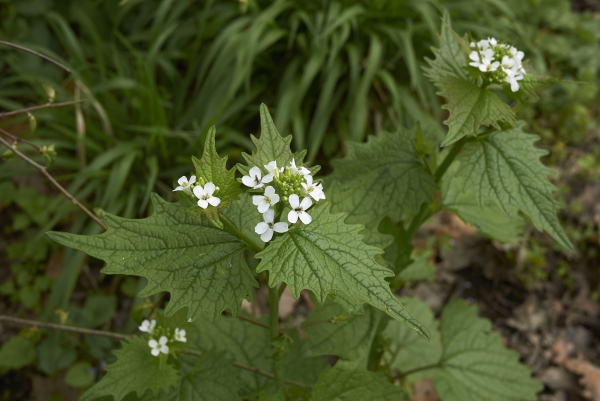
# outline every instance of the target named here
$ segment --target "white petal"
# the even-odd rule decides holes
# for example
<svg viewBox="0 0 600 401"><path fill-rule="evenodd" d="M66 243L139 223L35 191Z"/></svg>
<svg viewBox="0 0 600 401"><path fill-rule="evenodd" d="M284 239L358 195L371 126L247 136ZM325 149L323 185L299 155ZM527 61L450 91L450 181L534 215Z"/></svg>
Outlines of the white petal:
<svg viewBox="0 0 600 401"><path fill-rule="evenodd" d="M178 191L182 191L186 189L187 188L181 187L183 186L180 186L176 187L173 191L173 192Z"/></svg>
<svg viewBox="0 0 600 401"><path fill-rule="evenodd" d="M309 197L305 197L300 204L300 207L304 210L306 210L312 206L312 202L310 198Z"/></svg>
<svg viewBox="0 0 600 401"><path fill-rule="evenodd" d="M204 209L206 209L208 207L208 203L207 201L203 199L199 199L197 203L199 207L200 207Z"/></svg>
<svg viewBox="0 0 600 401"><path fill-rule="evenodd" d="M298 208L298 207L300 204L299 198L297 194L291 194L288 199L290 204L293 209ZM296 221L292 222L295 223L295 222Z"/></svg>
<svg viewBox="0 0 600 401"><path fill-rule="evenodd" d="M298 218L298 214L296 211L292 210L288 213L288 221L293 224L294 224L297 222Z"/></svg>
<svg viewBox="0 0 600 401"><path fill-rule="evenodd" d="M517 80L515 80L511 82L511 91L513 92L517 92L519 90L520 86Z"/></svg>
<svg viewBox="0 0 600 401"><path fill-rule="evenodd" d="M271 229L269 229L263 233L260 237L263 242L268 242L272 239L274 231Z"/></svg>
<svg viewBox="0 0 600 401"><path fill-rule="evenodd" d="M195 187L194 187L193 191L194 195L198 198L202 198L205 194L204 189L202 188L203 187L199 185Z"/></svg>
<svg viewBox="0 0 600 401"><path fill-rule="evenodd" d="M255 228L255 232L258 234L262 234L268 230L269 228L269 224L265 222L261 222L257 224Z"/></svg>
<svg viewBox="0 0 600 401"><path fill-rule="evenodd" d="M179 332L181 335L185 337L186 333L186 330L185 329L181 329Z"/></svg>
<svg viewBox="0 0 600 401"><path fill-rule="evenodd" d="M263 218L266 223L273 223L274 221L274 210L272 209L270 209L263 213Z"/></svg>
<svg viewBox="0 0 600 401"><path fill-rule="evenodd" d="M156 325L156 320L153 319L150 323L150 329L152 330Z"/></svg>
<svg viewBox="0 0 600 401"><path fill-rule="evenodd" d="M470 53L469 56L470 59L476 62L479 62L479 53L476 51L474 51Z"/></svg>
<svg viewBox="0 0 600 401"><path fill-rule="evenodd" d="M270 204L273 205L279 202L280 200L280 196L276 194L274 194L270 196L270 200L271 200Z"/></svg>
<svg viewBox="0 0 600 401"><path fill-rule="evenodd" d="M257 206L263 202L264 200L264 196L260 195L254 195L252 198L253 204Z"/></svg>
<svg viewBox="0 0 600 401"><path fill-rule="evenodd" d="M480 71L485 72L487 71L487 68L485 64L483 64L479 65L479 67Z"/></svg>
<svg viewBox="0 0 600 401"><path fill-rule="evenodd" d="M304 176L306 183L308 187L312 186L313 181L313 177L311 175L308 175Z"/></svg>
<svg viewBox="0 0 600 401"><path fill-rule="evenodd" d="M204 187L205 194L208 195L213 195L214 191L215 191L216 187L212 182L208 182Z"/></svg>
<svg viewBox="0 0 600 401"><path fill-rule="evenodd" d="M161 336L159 340L159 344L163 345L167 344L168 340L169 339L165 336Z"/></svg>
<svg viewBox="0 0 600 401"><path fill-rule="evenodd" d="M270 197L271 197L276 194L275 188L271 186L267 186L264 192L265 196Z"/></svg>
<svg viewBox="0 0 600 401"><path fill-rule="evenodd" d="M154 356L158 356L160 352L160 350L155 348L151 350L151 354Z"/></svg>
<svg viewBox="0 0 600 401"><path fill-rule="evenodd" d="M279 222L275 224L274 225L273 230L278 233L284 233L288 231L288 223L283 222Z"/></svg>
<svg viewBox="0 0 600 401"><path fill-rule="evenodd" d="M213 197L208 198L207 200L211 205L215 207L219 205L221 201L220 198L212 196Z"/></svg>
<svg viewBox="0 0 600 401"><path fill-rule="evenodd" d="M273 174L267 174L262 178L261 182L266 184L272 182L274 178Z"/></svg>
<svg viewBox="0 0 600 401"><path fill-rule="evenodd" d="M253 189L259 189L265 186L264 185L262 182L258 184L253 187Z"/></svg>
<svg viewBox="0 0 600 401"><path fill-rule="evenodd" d="M478 67L480 66L480 63L478 62L470 62L469 65L477 68Z"/></svg>
<svg viewBox="0 0 600 401"><path fill-rule="evenodd" d="M305 175L303 176L310 175L310 170L305 167L300 167L299 170L300 174Z"/></svg>
<svg viewBox="0 0 600 401"><path fill-rule="evenodd" d="M255 183L255 181L249 176L243 176L242 179L242 183L247 186L250 187L254 187Z"/></svg>
<svg viewBox="0 0 600 401"><path fill-rule="evenodd" d="M169 352L169 347L166 345L162 345L160 349L160 353L161 352L164 354L168 354Z"/></svg>
<svg viewBox="0 0 600 401"><path fill-rule="evenodd" d="M308 213L303 211L299 213L299 217L302 222L307 225L312 221L312 218Z"/></svg>
<svg viewBox="0 0 600 401"><path fill-rule="evenodd" d="M195 183L196 181L196 176L194 175L193 174L190 178L189 182L187 183L190 185Z"/></svg>
<svg viewBox="0 0 600 401"><path fill-rule="evenodd" d="M183 186L183 184L188 182L187 178L184 176L183 176L179 178L178 183L181 186Z"/></svg>
<svg viewBox="0 0 600 401"><path fill-rule="evenodd" d="M268 202L264 201L264 197L263 200L263 202L258 205L258 210L260 213L264 213L270 208L270 204Z"/></svg>
<svg viewBox="0 0 600 401"><path fill-rule="evenodd" d="M149 340L148 344L151 348L155 348L158 344L159 343L155 340L151 339L152 340Z"/></svg>
<svg viewBox="0 0 600 401"><path fill-rule="evenodd" d="M249 174L251 178L258 177L259 182L262 175L261 169L257 167L253 167L249 170Z"/></svg>

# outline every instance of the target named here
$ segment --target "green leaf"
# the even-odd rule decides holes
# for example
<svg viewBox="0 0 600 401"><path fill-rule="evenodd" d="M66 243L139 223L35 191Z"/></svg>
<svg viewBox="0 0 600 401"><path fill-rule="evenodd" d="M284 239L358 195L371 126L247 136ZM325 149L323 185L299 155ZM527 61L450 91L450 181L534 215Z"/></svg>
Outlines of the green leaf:
<svg viewBox="0 0 600 401"><path fill-rule="evenodd" d="M242 257L244 244L235 236L226 231L213 227L204 216L189 212L181 203L169 204L153 193L152 200L155 214L145 219L133 220L120 218L107 213L102 216L108 227L107 232L94 236L82 236L58 232L49 232L49 236L61 244L85 251L92 256L104 260L107 264L101 271L108 274L126 274L145 277L149 284L138 294L142 298L165 290L172 294L164 315L169 316L181 308L188 307L188 318L193 319L205 313L212 320L216 320L224 309L229 308L235 316L240 312L242 298L251 299L251 286L258 286Z"/></svg>
<svg viewBox="0 0 600 401"><path fill-rule="evenodd" d="M546 231L563 247L573 253L574 248L562 228L556 214L561 205L553 198L552 193L555 188L546 178L554 172L542 164L539 159L548 152L537 148L533 144L538 140L537 136L524 133L521 124L512 129L494 132L466 144L462 152L456 159L460 164L456 174L464 179L464 190L474 190L481 207L488 200L494 201L508 216L515 216L513 205L529 217L537 229Z"/></svg>
<svg viewBox="0 0 600 401"><path fill-rule="evenodd" d="M438 330L438 323L435 319L432 311L426 303L415 298L409 297L404 297L400 299L406 307L410 309L423 325L428 328L431 334L431 339L429 343L426 342L410 329L396 321L390 321L383 334L389 338L390 344L385 355L385 360L387 360L392 368L401 373L407 372L417 369L437 364L441 358L442 350L440 334ZM417 382L423 375L417 374L409 375L409 379L413 382Z"/></svg>
<svg viewBox="0 0 600 401"><path fill-rule="evenodd" d="M269 286L273 287L279 282L287 283L294 297L298 298L301 290L306 289L313 291L319 302L323 303L328 293L341 291L358 300L366 302L384 311L395 319L405 323L427 338L429 333L405 309L391 291L385 278L394 275L390 270L376 263L372 257L384 251L363 243L358 233L364 226L344 224L344 214L333 215L329 213L330 205L326 203L309 210L313 219L310 224L295 227L283 236L277 238L261 252L254 256L261 260L256 272L269 271Z"/></svg>
<svg viewBox="0 0 600 401"><path fill-rule="evenodd" d="M82 361L76 363L70 367L67 371L64 379L66 384L72 387L79 388L85 387L89 386L94 383L94 376L90 373L91 364L86 361Z"/></svg>
<svg viewBox="0 0 600 401"><path fill-rule="evenodd" d="M328 198L332 203L332 211L348 213L348 223L373 222L375 229L383 216L390 215L397 221L406 213L417 213L422 203L431 201L436 187L432 176L424 170L419 159L415 156L413 140L416 132L400 130L394 133L382 132L379 137L369 137L368 143L347 143L347 154L345 158L332 161L335 170L325 183L334 185L327 193Z"/></svg>
<svg viewBox="0 0 600 401"><path fill-rule="evenodd" d="M130 393L135 391L137 396L141 398L148 389L155 394L177 384L179 379L178 371L170 364L161 364L158 357L153 356L148 345L148 336L137 336L121 342L122 348L113 352L117 357L117 361L106 367L107 374L97 383L82 395L80 401L93 400L102 396L112 395L115 401L119 401Z"/></svg>
<svg viewBox="0 0 600 401"><path fill-rule="evenodd" d="M440 89L438 94L449 100L442 108L449 111L449 117L444 123L449 129L446 137L440 146L447 146L466 136L477 136L481 126L493 126L500 130L498 123L503 122L514 124L516 117L512 109L506 104L494 93L475 84L464 78L447 77L440 80L437 84Z"/></svg>
<svg viewBox="0 0 600 401"><path fill-rule="evenodd" d="M348 314L341 305L332 301L328 301L314 309L304 322L306 337L302 350L303 355L312 356L333 355L348 361L355 361L365 367L371 346L381 320L384 315L376 309L369 307L364 308L364 312L360 314Z"/></svg>
<svg viewBox="0 0 600 401"><path fill-rule="evenodd" d="M252 249L263 249L265 243L260 240L260 236L255 232L255 228L258 223L263 221L262 214L251 212L256 210L256 206L252 203L252 195L249 193L242 193L236 201L232 202L228 208L220 210L221 220L225 220L232 226L243 234L245 238L247 238L252 242L248 246Z"/></svg>
<svg viewBox="0 0 600 401"><path fill-rule="evenodd" d="M431 255L431 251L426 251L426 252L413 255L413 262L400 271L396 278L405 282L424 281L433 281L435 277L436 266L428 262Z"/></svg>
<svg viewBox="0 0 600 401"><path fill-rule="evenodd" d="M512 401L537 400L536 393L544 387L532 378L530 369L519 362L519 354L515 351L504 348L501 336L492 330L490 320L478 318L476 307L469 307L463 301L455 300L448 304L442 312L440 328L443 351L440 367L433 374L435 388L443 401Z"/></svg>
<svg viewBox="0 0 600 401"><path fill-rule="evenodd" d="M448 11L444 11L443 20L439 40L439 48L433 48L432 50L435 56L435 60L425 58L430 67L424 69L425 75L433 82L437 85L444 79L449 77L460 78L467 78L464 68L467 64L467 59L465 54L461 49L456 39L457 35L452 29L450 17Z"/></svg>
<svg viewBox="0 0 600 401"><path fill-rule="evenodd" d="M0 369L20 369L33 363L36 357L36 352L33 343L28 339L18 336L14 336L3 343L0 349Z"/></svg>
<svg viewBox="0 0 600 401"><path fill-rule="evenodd" d="M49 376L53 375L59 370L70 366L75 360L77 356L76 351L74 346L76 342L72 334L56 331L50 331L47 337L39 344L38 349L39 354L38 363L38 368Z"/></svg>
<svg viewBox="0 0 600 401"><path fill-rule="evenodd" d="M358 400L381 401L392 401L407 400L408 398L402 388L396 386L389 382L384 373L377 373L354 367L347 367L339 361L334 368L327 367L324 371L313 389L313 401L353 401Z"/></svg>
<svg viewBox="0 0 600 401"><path fill-rule="evenodd" d="M229 401L242 400L238 394L240 383L237 377L238 371L233 365L230 360L226 358L224 353L218 353L208 352L203 354L198 358L182 358L182 369L184 373L180 381L171 391L154 395L147 392L141 401ZM186 366L192 362L190 367Z"/></svg>
<svg viewBox="0 0 600 401"><path fill-rule="evenodd" d="M282 137L279 133L265 104L260 104L261 136L258 138L251 134L251 138L257 149L250 155L246 153L242 153L247 165L238 164L237 166L240 172L247 176L251 167L256 166L260 168L272 161L276 161L278 167L288 166L294 157L297 166L303 165L303 160L306 154L306 149L296 153L291 152L290 144L293 136L289 135ZM316 166L310 169L312 174L316 173L320 167Z"/></svg>
<svg viewBox="0 0 600 401"><path fill-rule="evenodd" d="M218 207L222 208L226 207L231 201L235 200L242 191L239 184L235 178L235 167L228 171L226 165L227 157L220 158L216 151L215 139L216 131L214 126L208 131L202 156L200 160L193 156L192 160L196 170L196 174L198 182L202 178L207 182L212 182L220 189L214 193L221 201ZM209 205L209 209L213 207Z"/></svg>
<svg viewBox="0 0 600 401"><path fill-rule="evenodd" d="M443 208L452 211L458 215L464 222L473 226L486 235L492 238L504 243L517 240L520 238L526 224L525 220L518 214L518 209L514 206L509 206L511 212L507 215L494 201L486 200L483 208L480 204L474 191L473 190L464 188L464 179L453 175L456 174L450 170L456 170L455 167L459 167L459 163L454 163L446 174L453 178L444 180L442 187Z"/></svg>

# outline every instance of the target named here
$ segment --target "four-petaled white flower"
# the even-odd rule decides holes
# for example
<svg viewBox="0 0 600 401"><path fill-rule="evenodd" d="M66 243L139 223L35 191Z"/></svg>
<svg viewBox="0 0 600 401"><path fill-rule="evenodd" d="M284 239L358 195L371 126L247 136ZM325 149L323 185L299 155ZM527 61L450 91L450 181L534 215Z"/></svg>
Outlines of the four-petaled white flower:
<svg viewBox="0 0 600 401"><path fill-rule="evenodd" d="M270 207L270 206L275 204L279 202L280 198L276 193L274 187L270 186L267 186L264 191L264 195L257 195L253 196L253 204L257 206L260 213L265 213Z"/></svg>
<svg viewBox="0 0 600 401"><path fill-rule="evenodd" d="M176 341L183 342L187 342L185 329L182 329L176 328L174 337Z"/></svg>
<svg viewBox="0 0 600 401"><path fill-rule="evenodd" d="M295 158L294 157L290 163L290 168L289 166L290 171L294 174L298 174L298 173L304 176L309 175L310 173L310 171L305 167L297 167L295 162Z"/></svg>
<svg viewBox="0 0 600 401"><path fill-rule="evenodd" d="M154 328L156 325L156 320L148 321L150 320L144 320L138 328L140 331L149 333L151 334L152 333Z"/></svg>
<svg viewBox="0 0 600 401"><path fill-rule="evenodd" d="M500 63L496 61L492 62L494 58L494 51L491 49L487 49L480 52L474 51L470 53L469 58L473 61L469 63L469 65L479 68L481 72L494 71L500 66Z"/></svg>
<svg viewBox="0 0 600 401"><path fill-rule="evenodd" d="M153 339L149 340L148 345L150 346L151 350L151 354L154 356L158 356L161 352L164 354L168 354L169 352L169 347L165 344L167 344L168 340L166 336L161 336L158 342L157 341Z"/></svg>
<svg viewBox="0 0 600 401"><path fill-rule="evenodd" d="M187 177L183 176L178 180L178 182L179 186L174 189L173 191L189 191L191 187L191 185L195 183L196 181L196 176L192 175L188 181Z"/></svg>
<svg viewBox="0 0 600 401"><path fill-rule="evenodd" d="M209 182L203 187L199 185L194 187L193 194L199 199L197 203L201 208L206 209L209 205L216 206L220 204L220 199L214 196L213 195L216 189L215 185L211 182Z"/></svg>
<svg viewBox="0 0 600 401"><path fill-rule="evenodd" d="M306 191L308 195L309 195L317 202L322 199L325 199L325 195L322 188L321 183L317 183L313 185L313 178L310 174L305 176L306 183L300 183Z"/></svg>
<svg viewBox="0 0 600 401"><path fill-rule="evenodd" d="M288 224L284 222L279 222L274 224L274 210L269 208L263 215L264 222L258 223L255 228L255 232L260 235L260 237L263 242L269 242L272 238L275 232L280 233L284 233L288 231Z"/></svg>
<svg viewBox="0 0 600 401"><path fill-rule="evenodd" d="M249 172L249 176L243 176L242 179L243 184L254 189L262 188L266 183L270 183L273 179L273 174L268 174L264 177L262 177L262 173L259 167L252 167Z"/></svg>
<svg viewBox="0 0 600 401"><path fill-rule="evenodd" d="M272 161L265 165L263 166L266 168L270 175L271 175L274 177L278 177L279 173L283 172L284 168L279 168L277 167L277 163L276 161Z"/></svg>
<svg viewBox="0 0 600 401"><path fill-rule="evenodd" d="M524 78L522 74L517 72L514 72L514 70L511 70L511 72L506 74L507 75L504 81L510 84L511 90L512 92L516 92L519 90L520 86L521 85L517 82Z"/></svg>
<svg viewBox="0 0 600 401"><path fill-rule="evenodd" d="M288 221L293 224L297 222L299 218L304 224L308 224L312 221L312 217L305 211L312 206L312 202L310 198L306 197L300 202L298 194L293 194L289 196L289 202L292 208L288 214Z"/></svg>

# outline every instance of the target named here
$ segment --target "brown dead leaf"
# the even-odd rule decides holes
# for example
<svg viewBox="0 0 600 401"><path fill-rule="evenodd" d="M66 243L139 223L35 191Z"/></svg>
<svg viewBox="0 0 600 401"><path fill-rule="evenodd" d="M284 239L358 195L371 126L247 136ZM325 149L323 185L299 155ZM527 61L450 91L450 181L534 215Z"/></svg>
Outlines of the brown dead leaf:
<svg viewBox="0 0 600 401"><path fill-rule="evenodd" d="M434 388L433 383L431 379L422 379L415 384L415 393L411 397L411 401L439 401L439 397L437 393Z"/></svg>

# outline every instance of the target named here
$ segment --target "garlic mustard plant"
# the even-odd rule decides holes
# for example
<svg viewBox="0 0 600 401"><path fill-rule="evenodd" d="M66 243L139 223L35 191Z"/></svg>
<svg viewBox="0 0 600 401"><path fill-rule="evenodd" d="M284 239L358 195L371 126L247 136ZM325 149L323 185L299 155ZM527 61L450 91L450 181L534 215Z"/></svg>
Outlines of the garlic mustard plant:
<svg viewBox="0 0 600 401"><path fill-rule="evenodd" d="M260 106L260 135L250 137L255 148L232 168L217 152L215 127L209 130L201 157L191 156L195 175L178 179L172 203L152 194L152 215L135 221L105 213L101 216L109 230L93 237L51 232L52 239L106 261L103 273L142 276L146 285L139 295L152 301L152 319L142 320L137 334L124 340L105 376L82 395L82 401L111 396L120 401L134 392L137 399L167 400L240 399L322 400L409 399L404 389L424 377L429 378L443 401L517 401L534 399L542 387L512 351L507 350L488 320L479 317L476 308L456 299L442 308L438 319L426 304L414 298L400 298L395 294L405 283L432 278L435 268L411 249L420 226L437 212L453 213L492 239L504 242L518 242L528 224L548 234L567 252L575 251L557 216L560 205L554 198L555 189L547 177L553 172L539 160L546 152L536 147L537 136L526 133L524 123L518 121L512 105L534 99L534 88L547 80L525 65L523 52L492 37L472 43L454 32L446 13L437 47L425 73L445 100L447 133L443 137L428 125L379 132L363 143L346 142L344 158L331 160L332 174L319 178L319 167L305 161L306 150L291 151L292 135L280 135L265 104ZM308 314L299 331L297 321L280 322L279 303L282 292L287 289L297 299L304 294L296 319ZM268 313L262 318L242 312L242 302L252 302L258 311L267 292ZM334 355L338 361L332 368L323 359L323 355ZM254 300L255 288L262 286L261 296ZM170 297L150 297L166 291Z"/></svg>

